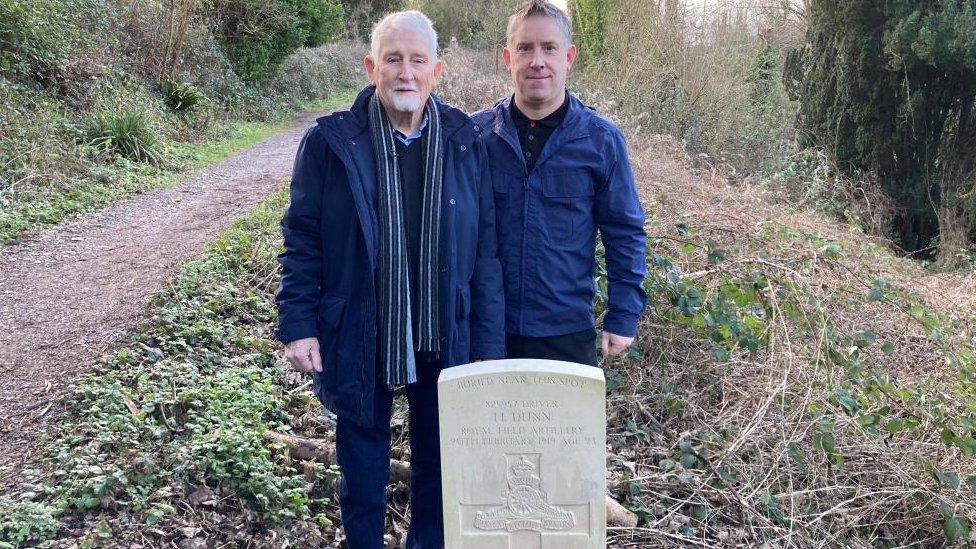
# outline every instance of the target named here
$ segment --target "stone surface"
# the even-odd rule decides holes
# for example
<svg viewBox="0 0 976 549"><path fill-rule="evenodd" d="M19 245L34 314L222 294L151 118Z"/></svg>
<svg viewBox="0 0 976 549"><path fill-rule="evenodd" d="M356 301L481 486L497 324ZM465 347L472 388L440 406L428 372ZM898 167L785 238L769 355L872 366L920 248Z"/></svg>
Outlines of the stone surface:
<svg viewBox="0 0 976 549"><path fill-rule="evenodd" d="M601 369L567 362L522 359L483 362L445 369L438 380L446 547L452 549L576 549L604 547L606 534L605 427L605 380Z"/></svg>

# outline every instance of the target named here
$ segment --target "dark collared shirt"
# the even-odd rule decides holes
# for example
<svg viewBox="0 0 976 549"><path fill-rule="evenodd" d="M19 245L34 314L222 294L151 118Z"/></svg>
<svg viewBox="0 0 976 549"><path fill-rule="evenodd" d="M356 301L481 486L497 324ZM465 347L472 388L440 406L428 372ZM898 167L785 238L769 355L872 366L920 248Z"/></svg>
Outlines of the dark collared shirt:
<svg viewBox="0 0 976 549"><path fill-rule="evenodd" d="M557 110L540 120L532 120L519 110L514 100L511 101L511 113L528 171L532 170L547 141L554 131L562 122L569 108L568 94L562 104Z"/></svg>
<svg viewBox="0 0 976 549"><path fill-rule="evenodd" d="M401 180L401 193L405 233L407 244L410 290L410 298L412 329L415 336L419 333L420 306L419 283L420 246L422 235L422 222L424 193L426 182L425 166L428 134L427 129L427 117L421 127L408 137L397 131L393 132L396 138L395 144ZM430 363L438 359L438 353L417 352L416 357L418 369L431 367Z"/></svg>
<svg viewBox="0 0 976 549"><path fill-rule="evenodd" d="M425 154L427 133L425 124L408 144L399 134L395 142L401 181L401 195L404 225L407 246L410 284L410 302L414 333L417 333L419 317L419 292L418 294L421 229L421 222L423 206L423 195L425 184Z"/></svg>

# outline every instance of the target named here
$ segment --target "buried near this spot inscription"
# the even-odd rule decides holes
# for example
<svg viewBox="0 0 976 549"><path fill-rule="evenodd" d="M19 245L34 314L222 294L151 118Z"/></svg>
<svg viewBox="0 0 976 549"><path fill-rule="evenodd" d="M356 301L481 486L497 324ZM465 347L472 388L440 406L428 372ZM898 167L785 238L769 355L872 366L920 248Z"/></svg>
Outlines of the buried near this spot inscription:
<svg viewBox="0 0 976 549"><path fill-rule="evenodd" d="M517 359L482 362L443 370L438 385L446 547L453 549L580 549L604 547L606 534L605 427L605 383L602 369L559 361Z"/></svg>

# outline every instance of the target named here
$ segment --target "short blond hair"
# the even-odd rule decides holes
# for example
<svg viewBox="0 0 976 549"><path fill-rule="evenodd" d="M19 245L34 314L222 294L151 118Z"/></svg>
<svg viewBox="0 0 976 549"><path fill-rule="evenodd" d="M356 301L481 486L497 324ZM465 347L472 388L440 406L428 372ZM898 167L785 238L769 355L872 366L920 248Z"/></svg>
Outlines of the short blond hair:
<svg viewBox="0 0 976 549"><path fill-rule="evenodd" d="M516 25L520 22L535 16L549 17L557 22L563 34L566 46L572 45L572 32L570 20L566 12L561 9L557 6L545 0L529 0L520 4L509 18L506 35L506 43L510 43L512 39Z"/></svg>

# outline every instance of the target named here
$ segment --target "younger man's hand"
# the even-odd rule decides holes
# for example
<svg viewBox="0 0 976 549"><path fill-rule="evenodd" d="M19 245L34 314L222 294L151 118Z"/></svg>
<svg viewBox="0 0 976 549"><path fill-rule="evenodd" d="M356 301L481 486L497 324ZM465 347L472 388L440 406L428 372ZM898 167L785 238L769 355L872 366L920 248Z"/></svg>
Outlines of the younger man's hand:
<svg viewBox="0 0 976 549"><path fill-rule="evenodd" d="M633 343L634 339L633 337L627 337L614 334L604 331L602 334L602 352L604 356L615 356L625 351Z"/></svg>

